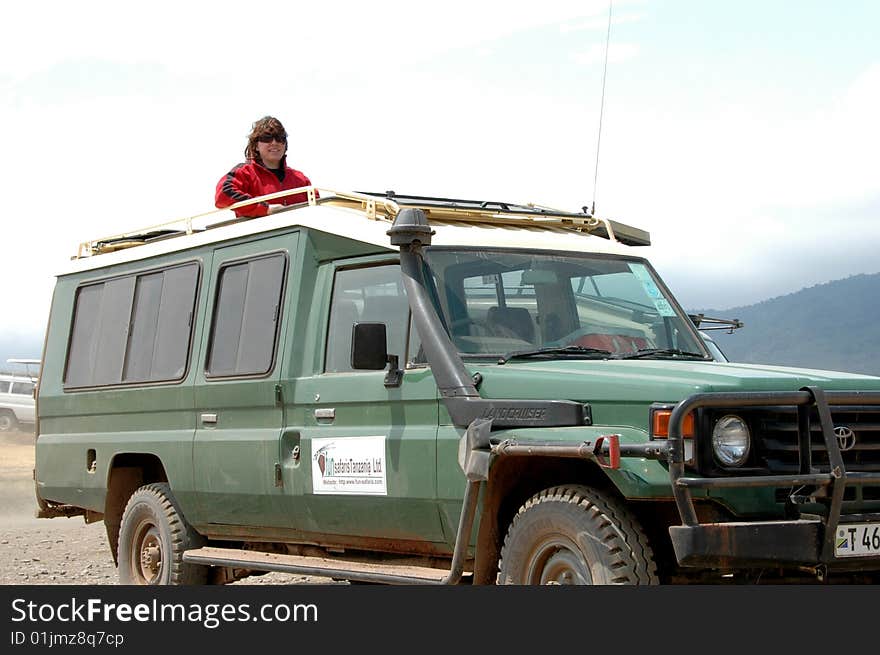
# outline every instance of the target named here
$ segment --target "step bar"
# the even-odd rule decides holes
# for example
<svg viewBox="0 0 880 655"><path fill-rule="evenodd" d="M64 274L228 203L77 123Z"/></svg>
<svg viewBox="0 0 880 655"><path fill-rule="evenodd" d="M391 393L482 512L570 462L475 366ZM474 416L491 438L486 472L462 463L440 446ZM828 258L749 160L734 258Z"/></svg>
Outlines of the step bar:
<svg viewBox="0 0 880 655"><path fill-rule="evenodd" d="M253 570L289 573L392 585L442 584L449 572L445 570L406 565L392 565L340 560L332 558L290 555L238 549L210 547L205 547L184 552L183 558L185 562L193 564L221 566Z"/></svg>

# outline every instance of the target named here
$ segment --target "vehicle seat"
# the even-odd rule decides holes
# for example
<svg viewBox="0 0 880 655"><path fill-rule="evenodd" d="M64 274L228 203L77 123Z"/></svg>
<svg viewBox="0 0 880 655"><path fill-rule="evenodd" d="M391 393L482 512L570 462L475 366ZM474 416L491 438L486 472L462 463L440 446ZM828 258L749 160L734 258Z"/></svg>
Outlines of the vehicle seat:
<svg viewBox="0 0 880 655"><path fill-rule="evenodd" d="M561 320L558 315L554 313L546 314L543 321L544 335L544 341L547 342L555 341L564 336Z"/></svg>
<svg viewBox="0 0 880 655"><path fill-rule="evenodd" d="M489 308L487 315L487 324L494 330L500 327L501 336L513 336L534 344L535 329L533 321L527 309L523 308L517 308L493 306Z"/></svg>
<svg viewBox="0 0 880 655"><path fill-rule="evenodd" d="M606 350L614 354L634 352L648 347L648 343L645 338L619 334L609 334L589 333L581 336L567 345L571 345Z"/></svg>

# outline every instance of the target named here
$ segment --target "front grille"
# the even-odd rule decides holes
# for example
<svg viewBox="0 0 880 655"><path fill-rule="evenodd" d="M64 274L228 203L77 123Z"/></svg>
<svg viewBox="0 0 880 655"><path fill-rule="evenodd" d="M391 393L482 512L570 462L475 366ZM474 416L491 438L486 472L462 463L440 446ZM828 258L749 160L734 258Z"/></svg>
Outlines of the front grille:
<svg viewBox="0 0 880 655"><path fill-rule="evenodd" d="M765 408L752 414L752 426L757 448L757 456L771 474L796 474L799 470L799 456L796 407ZM847 470L851 472L859 471L870 472L880 470L880 406L831 406L831 411L834 427L849 427L855 435L855 443L850 450L841 453ZM830 468L828 455L821 430L818 412L812 407L810 418L810 436L813 471L828 472Z"/></svg>

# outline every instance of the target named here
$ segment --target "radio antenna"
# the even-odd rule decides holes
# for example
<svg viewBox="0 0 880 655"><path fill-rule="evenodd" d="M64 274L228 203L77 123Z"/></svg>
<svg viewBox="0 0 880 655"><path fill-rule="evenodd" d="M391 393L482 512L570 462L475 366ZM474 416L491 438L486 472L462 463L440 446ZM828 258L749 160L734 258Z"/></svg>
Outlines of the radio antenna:
<svg viewBox="0 0 880 655"><path fill-rule="evenodd" d="M600 106L599 122L597 138L596 157L594 172L594 183L591 215L595 216L596 212L596 194L598 174L602 126L604 110L604 104L608 58L610 39L612 11L613 0L609 0L608 24L607 29L605 54L602 81L602 88Z"/></svg>

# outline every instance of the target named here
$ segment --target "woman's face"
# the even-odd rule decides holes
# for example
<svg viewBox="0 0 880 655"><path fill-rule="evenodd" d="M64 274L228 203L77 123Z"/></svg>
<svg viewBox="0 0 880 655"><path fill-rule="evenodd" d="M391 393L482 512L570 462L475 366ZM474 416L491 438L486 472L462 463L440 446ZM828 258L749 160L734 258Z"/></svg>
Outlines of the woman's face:
<svg viewBox="0 0 880 655"><path fill-rule="evenodd" d="M262 161L267 168L273 169L278 168L283 157L286 151L287 143L285 138L278 135L269 134L261 136L257 141L256 147Z"/></svg>

